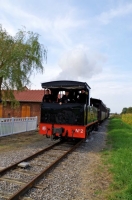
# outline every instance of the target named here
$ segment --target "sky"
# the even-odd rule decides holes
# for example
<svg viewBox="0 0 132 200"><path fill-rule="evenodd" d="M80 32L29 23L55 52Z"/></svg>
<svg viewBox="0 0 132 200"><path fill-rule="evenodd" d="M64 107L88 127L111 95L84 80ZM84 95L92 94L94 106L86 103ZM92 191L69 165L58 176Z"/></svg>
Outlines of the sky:
<svg viewBox="0 0 132 200"><path fill-rule="evenodd" d="M31 78L31 82L30 89L41 89L41 83L56 80L73 80L85 82L91 87L90 94L92 98L101 99L104 103L110 109L112 113L120 113L124 107L132 107L132 38L132 0L47 0L18 0L0 0L0 23L5 30L11 35L14 36L21 29L25 26L27 31L32 31L39 34L39 41L47 50L47 62L43 62L44 68L44 73L42 74L34 72Z"/></svg>

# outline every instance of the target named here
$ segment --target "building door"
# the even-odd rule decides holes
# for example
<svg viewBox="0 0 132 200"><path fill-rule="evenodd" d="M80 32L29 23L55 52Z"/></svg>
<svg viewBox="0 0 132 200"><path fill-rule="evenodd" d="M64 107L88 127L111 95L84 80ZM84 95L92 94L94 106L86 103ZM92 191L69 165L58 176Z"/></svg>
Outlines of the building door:
<svg viewBox="0 0 132 200"><path fill-rule="evenodd" d="M23 106L22 107L22 117L30 117L30 106L25 105Z"/></svg>
<svg viewBox="0 0 132 200"><path fill-rule="evenodd" d="M0 104L0 118L2 118L2 114L3 108L2 104Z"/></svg>

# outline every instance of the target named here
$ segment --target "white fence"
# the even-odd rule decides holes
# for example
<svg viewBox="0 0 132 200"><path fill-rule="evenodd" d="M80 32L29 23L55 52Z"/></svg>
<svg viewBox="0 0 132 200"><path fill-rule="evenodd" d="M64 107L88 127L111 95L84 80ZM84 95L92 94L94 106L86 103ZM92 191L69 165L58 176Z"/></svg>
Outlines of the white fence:
<svg viewBox="0 0 132 200"><path fill-rule="evenodd" d="M37 117L27 117L25 118L0 118L0 137L14 134L28 131L35 130L36 130L37 126Z"/></svg>

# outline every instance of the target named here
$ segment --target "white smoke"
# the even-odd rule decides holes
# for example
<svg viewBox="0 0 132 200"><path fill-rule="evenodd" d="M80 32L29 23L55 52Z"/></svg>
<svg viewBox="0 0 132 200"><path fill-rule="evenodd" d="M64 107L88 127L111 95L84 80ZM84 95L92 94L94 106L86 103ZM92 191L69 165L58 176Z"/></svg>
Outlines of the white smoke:
<svg viewBox="0 0 132 200"><path fill-rule="evenodd" d="M91 53L87 50L83 50L82 48L76 48L68 52L63 55L59 62L59 67L60 67L62 71L59 74L57 78L57 79L74 80L81 80L85 79L90 78L94 75L101 73L103 64L106 60L105 56L103 56L100 54L95 53Z"/></svg>

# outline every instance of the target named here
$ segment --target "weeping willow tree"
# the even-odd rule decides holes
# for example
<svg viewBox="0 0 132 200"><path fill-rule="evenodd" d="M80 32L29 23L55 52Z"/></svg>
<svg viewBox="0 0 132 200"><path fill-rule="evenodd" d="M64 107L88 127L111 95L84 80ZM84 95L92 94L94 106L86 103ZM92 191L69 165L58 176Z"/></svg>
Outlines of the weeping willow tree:
<svg viewBox="0 0 132 200"><path fill-rule="evenodd" d="M43 66L44 61L47 59L47 51L42 44L40 44L38 40L40 36L36 33L30 32L25 29L19 30L14 37L8 34L6 30L2 28L2 25L0 25L0 103L1 101L4 103L8 100L12 102L12 104L16 103L16 101L13 92L15 90L19 91L23 91L25 87L23 86L28 86L30 83L30 77L33 72L43 72L44 67Z"/></svg>

